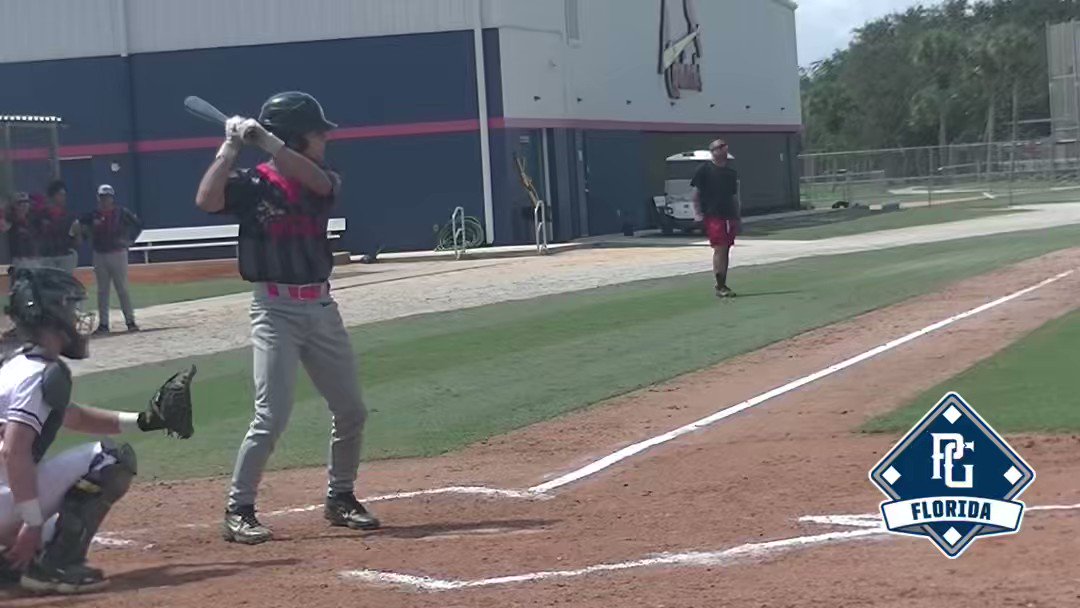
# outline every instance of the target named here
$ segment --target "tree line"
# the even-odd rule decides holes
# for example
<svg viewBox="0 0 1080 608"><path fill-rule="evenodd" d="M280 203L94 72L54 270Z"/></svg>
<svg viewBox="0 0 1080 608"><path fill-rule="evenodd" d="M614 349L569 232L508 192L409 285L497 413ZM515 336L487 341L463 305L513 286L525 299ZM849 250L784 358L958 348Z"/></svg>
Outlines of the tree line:
<svg viewBox="0 0 1080 608"><path fill-rule="evenodd" d="M1050 118L1046 33L1047 24L1080 19L1080 0L947 0L941 5L915 7L868 22L856 30L849 46L803 70L801 82L805 130L803 148L808 152L926 146L1006 140L1023 136L1049 134L1049 123L1033 123L1025 130L1023 120Z"/></svg>

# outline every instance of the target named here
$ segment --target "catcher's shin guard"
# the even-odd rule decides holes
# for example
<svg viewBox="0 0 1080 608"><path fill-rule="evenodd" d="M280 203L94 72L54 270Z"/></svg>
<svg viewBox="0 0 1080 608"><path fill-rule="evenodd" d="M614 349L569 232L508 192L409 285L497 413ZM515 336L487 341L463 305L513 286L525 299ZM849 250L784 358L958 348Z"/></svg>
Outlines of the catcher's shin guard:
<svg viewBox="0 0 1080 608"><path fill-rule="evenodd" d="M64 497L59 511L55 534L31 571L62 578L64 570L83 568L92 539L112 506L126 494L137 471L137 463L133 448L129 445L103 442L103 456L111 457L114 462L94 470L70 489ZM23 586L32 589L34 581L24 577Z"/></svg>

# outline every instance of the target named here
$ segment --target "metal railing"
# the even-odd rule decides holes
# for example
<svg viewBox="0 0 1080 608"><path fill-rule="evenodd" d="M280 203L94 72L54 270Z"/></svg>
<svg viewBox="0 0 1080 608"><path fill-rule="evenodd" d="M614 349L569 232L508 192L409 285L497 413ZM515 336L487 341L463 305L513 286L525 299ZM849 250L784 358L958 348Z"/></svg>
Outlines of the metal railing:
<svg viewBox="0 0 1080 608"><path fill-rule="evenodd" d="M546 212L546 203L542 200L538 200L536 205L534 205L534 228L537 251L538 255L544 255L548 253L548 242Z"/></svg>
<svg viewBox="0 0 1080 608"><path fill-rule="evenodd" d="M459 206L454 209L451 219L451 227L453 234L453 243L456 259L461 259L467 252L467 243L465 231L465 212L463 207Z"/></svg>

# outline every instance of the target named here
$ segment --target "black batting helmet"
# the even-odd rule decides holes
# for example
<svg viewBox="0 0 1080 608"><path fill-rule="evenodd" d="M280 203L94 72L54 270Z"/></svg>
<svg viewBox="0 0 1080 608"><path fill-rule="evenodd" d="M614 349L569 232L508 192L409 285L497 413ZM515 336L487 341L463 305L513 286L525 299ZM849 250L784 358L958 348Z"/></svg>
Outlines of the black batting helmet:
<svg viewBox="0 0 1080 608"><path fill-rule="evenodd" d="M298 147L302 150L305 146L303 136L308 133L317 132L326 132L336 128L336 124L326 119L322 106L312 95L298 91L290 91L276 94L269 98L262 106L258 120L266 129L283 140L291 147Z"/></svg>
<svg viewBox="0 0 1080 608"><path fill-rule="evenodd" d="M86 298L85 288L74 276L61 270L49 268L28 269L20 268L11 273L9 303L5 310L20 332L31 338L42 329L52 329L62 332L67 339L62 354L71 359L86 359L89 355L89 337L93 327L94 315L81 312L80 305Z"/></svg>

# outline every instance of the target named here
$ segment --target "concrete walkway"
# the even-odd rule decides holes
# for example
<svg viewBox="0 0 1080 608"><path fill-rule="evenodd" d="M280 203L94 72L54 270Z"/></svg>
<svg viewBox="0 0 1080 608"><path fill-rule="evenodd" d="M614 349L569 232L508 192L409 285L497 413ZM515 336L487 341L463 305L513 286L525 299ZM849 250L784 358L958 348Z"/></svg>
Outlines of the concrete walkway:
<svg viewBox="0 0 1080 608"><path fill-rule="evenodd" d="M334 294L346 323L351 326L420 314L445 311L594 288L642 280L708 272L711 262L704 243L687 246L588 249L551 256L487 260L377 264L358 270L350 265L349 275L333 281ZM93 359L72 363L73 372L82 374L207 354L249 345L248 293L189 302L157 306L138 311L140 323L146 331L132 335L119 334L93 342ZM1019 207L1030 212L812 241L749 240L738 243L733 254L733 266L761 265L801 258L872 250L1076 224L1080 224L1080 203Z"/></svg>

